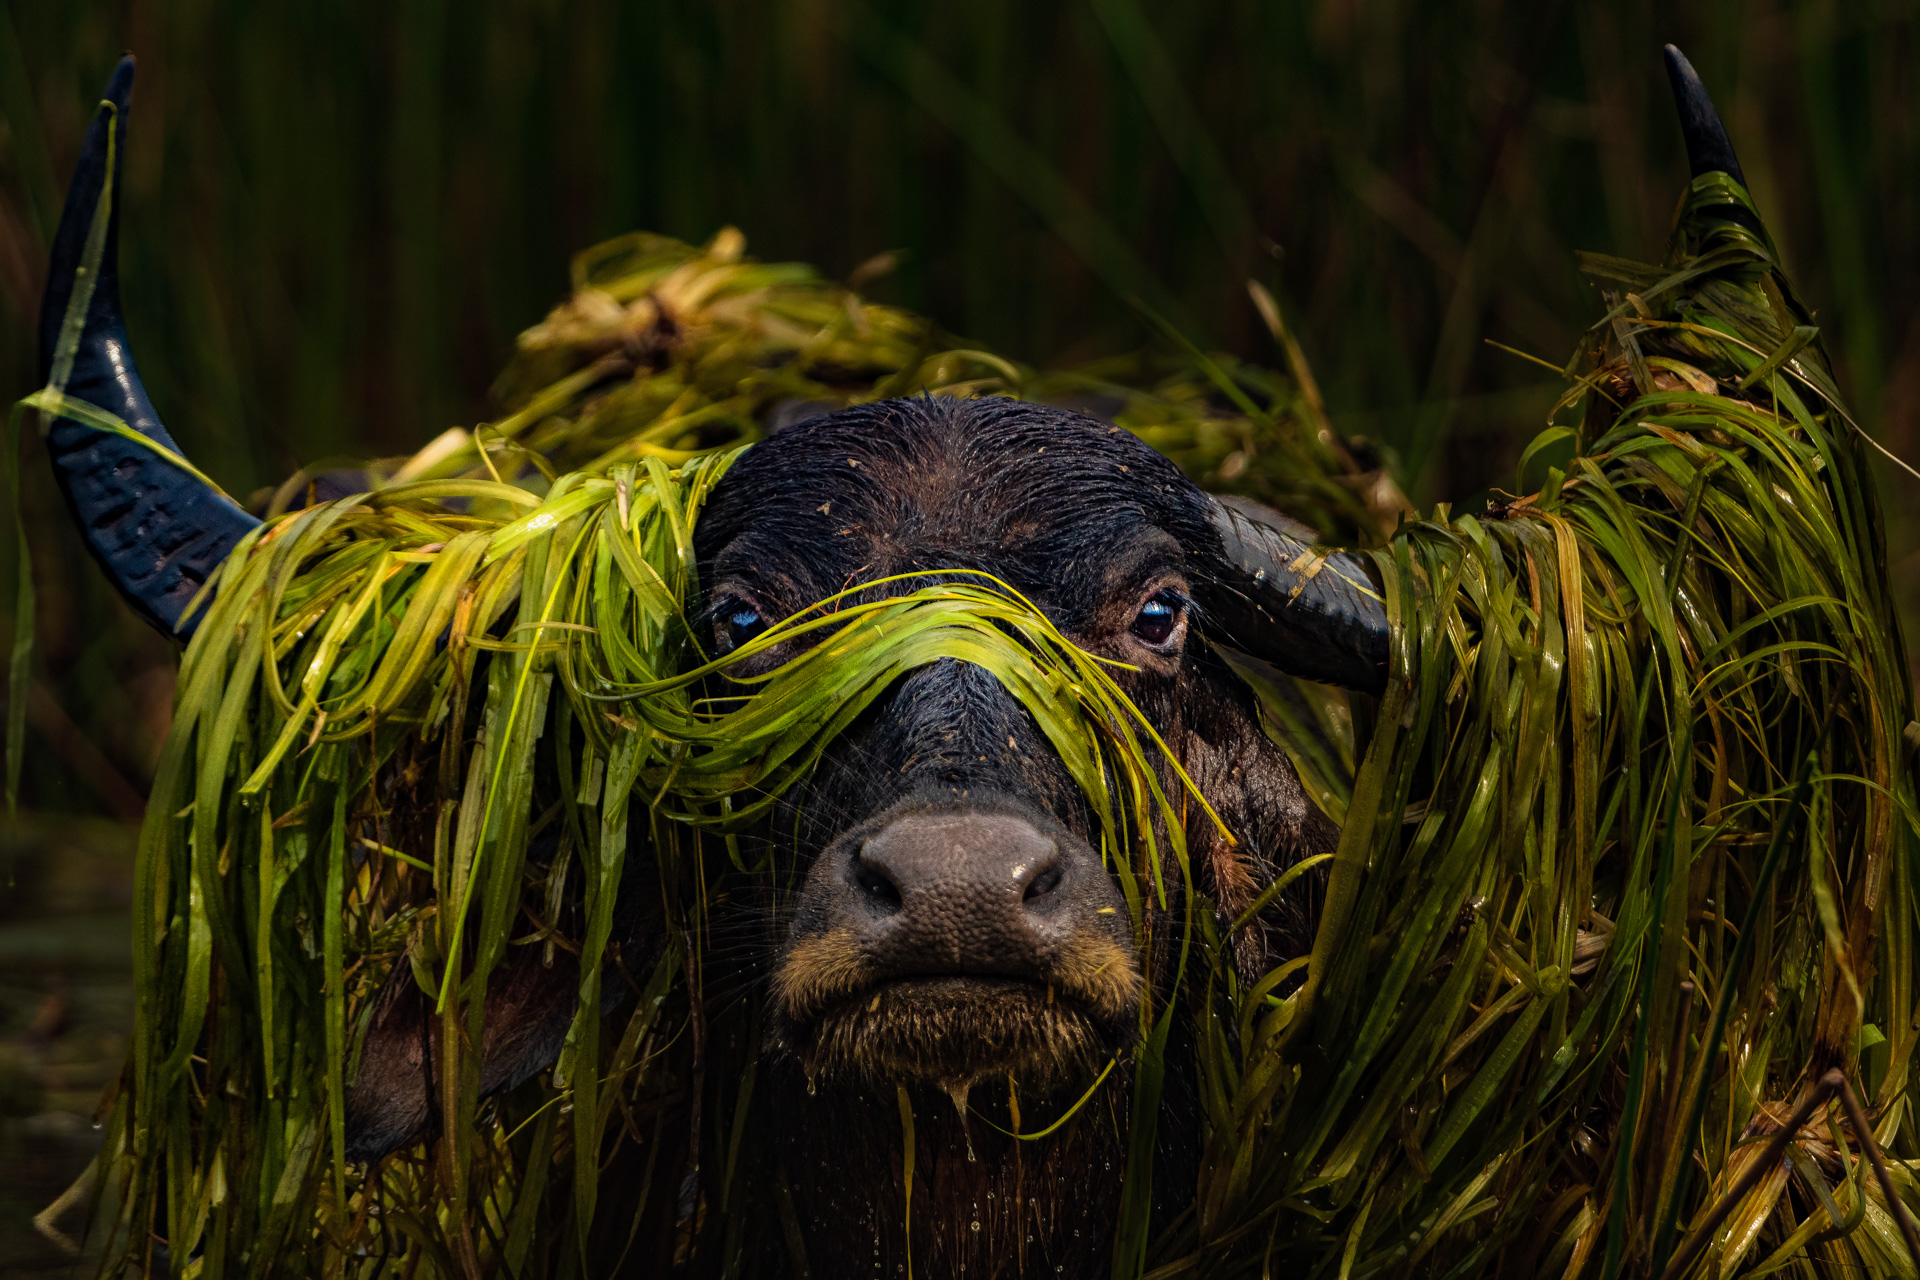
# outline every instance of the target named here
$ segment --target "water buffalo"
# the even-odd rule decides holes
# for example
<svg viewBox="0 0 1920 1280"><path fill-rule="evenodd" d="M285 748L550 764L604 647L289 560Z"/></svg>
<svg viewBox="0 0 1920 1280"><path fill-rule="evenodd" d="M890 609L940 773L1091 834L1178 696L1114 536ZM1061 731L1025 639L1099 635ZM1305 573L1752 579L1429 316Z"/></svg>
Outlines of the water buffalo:
<svg viewBox="0 0 1920 1280"><path fill-rule="evenodd" d="M1025 708L984 669L947 658L913 671L835 740L825 759L749 840L774 845L773 865L797 868L791 893L757 893L733 963L764 977L773 1059L760 1122L784 1166L810 1266L823 1276L904 1265L909 1236L919 1275L984 1275L1009 1258L1043 1274L1093 1275L1106 1266L1126 1155L1129 1053L1140 1033L1142 984L1155 984L1163 1008L1181 901L1149 913L1138 936L1113 873L1101 860L1098 818ZM1377 688L1385 655L1384 620L1356 561L1342 556L1300 588L1285 568L1311 537L1270 512L1216 501L1125 430L1076 413L1005 399L884 399L800 423L746 452L718 485L694 530L703 594L698 615L720 654L847 586L910 574L989 574L1024 594L1081 648L1125 664L1116 677L1238 840L1230 845L1197 807L1185 833L1200 888L1228 918L1240 916L1281 869L1334 847L1339 832L1309 800L1285 755L1262 730L1254 697L1202 634L1327 680ZM408 975L392 983L371 1031L349 1112L351 1154L374 1158L412 1138L430 1116L426 1000ZM552 1063L571 1019L578 970L540 965L524 950L491 983L482 1089L505 1089ZM1311 945L1313 882L1304 880L1237 935L1236 962L1249 981ZM617 946L629 971L646 972L658 947L640 904L658 890L643 861L629 871ZM1199 1138L1173 1091L1160 1133L1166 1186L1188 1184ZM1051 1142L1016 1142L1006 1131L1062 1114L1115 1059L1096 1104ZM916 1116L919 1186L909 1234L899 1173L902 1084ZM739 673L770 669L792 655L776 646ZM885 596L928 580L872 587Z"/></svg>
<svg viewBox="0 0 1920 1280"><path fill-rule="evenodd" d="M1097 846L1097 816L1023 706L982 669L946 658L907 674L842 736L753 838L776 844L792 883L754 898L734 964L764 984L768 1081L756 1110L793 1212L765 1226L770 1259L803 1252L814 1275L902 1274L909 1254L921 1275L1095 1275L1107 1272L1130 1143L1127 1077L1145 989L1167 997L1178 897L1134 921ZM883 400L800 422L746 452L716 489L696 529L702 625L722 653L819 599L901 574L990 574L1026 595L1077 645L1121 664L1117 678L1235 838L1194 816L1186 825L1196 887L1227 920L1242 915L1281 870L1338 839L1263 726L1253 695L1218 651L1225 646L1296 676L1374 693L1386 680L1388 628L1362 556L1308 554L1312 535L1264 508L1212 498L1126 431L1082 415L1013 400ZM144 618L175 632L188 602L255 521L180 463L138 379L119 314L113 210L103 238L87 235L119 154L132 61L116 72L68 198L41 323L46 384L71 400L45 402L54 470L90 548ZM350 1104L350 1151L364 1159L393 1150L429 1123L431 1038L405 971L381 998ZM568 961L543 969L523 949L491 985L481 1087L505 1090L552 1063L561 1046L576 988ZM1153 1140L1157 1218L1181 1210L1198 1142L1177 1042ZM1316 917L1306 880L1231 940L1235 963L1250 977L1309 947ZM1677 76L1696 170L1723 166L1724 137L1695 81ZM1010 1136L1071 1109L1104 1069L1110 1076L1069 1125L1038 1143ZM652 944L645 910L627 903L615 943L640 955ZM109 413L165 452L98 428L81 404ZM915 1137L912 1177L902 1168L903 1107Z"/></svg>

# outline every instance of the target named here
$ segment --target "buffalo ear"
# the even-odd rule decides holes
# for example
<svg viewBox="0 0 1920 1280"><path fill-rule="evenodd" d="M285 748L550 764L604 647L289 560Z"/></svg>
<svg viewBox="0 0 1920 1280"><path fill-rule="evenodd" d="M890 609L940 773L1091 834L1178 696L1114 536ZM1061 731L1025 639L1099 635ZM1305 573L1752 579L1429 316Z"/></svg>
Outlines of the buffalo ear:
<svg viewBox="0 0 1920 1280"><path fill-rule="evenodd" d="M1238 919L1282 873L1303 859L1335 849L1340 828L1313 803L1284 752L1267 736L1254 694L1217 654L1208 651L1194 657L1204 668L1199 679L1187 681L1181 750L1183 766L1238 841L1230 845L1206 819L1188 823L1190 850L1204 890L1230 922ZM1237 970L1249 982L1277 964L1310 951L1319 917L1324 875L1309 873L1272 901L1231 940Z"/></svg>
<svg viewBox="0 0 1920 1280"><path fill-rule="evenodd" d="M347 1154L354 1161L375 1160L412 1141L437 1119L435 1069L441 1034L432 998L419 987L409 964L397 965L377 999L346 1104ZM557 1061L577 1009L581 982L577 954L556 948L549 963L543 945L510 946L487 982L480 1054L480 1097L512 1089ZM602 969L601 1015L610 1014L638 993L630 974L651 972L662 954L666 932L662 908L654 891L660 877L652 848L644 843L626 855ZM560 917L561 929L579 937L577 863L567 885ZM538 860L550 861L554 848L542 846Z"/></svg>
<svg viewBox="0 0 1920 1280"><path fill-rule="evenodd" d="M376 1160L416 1138L435 1116L434 1065L439 1053L440 1031L431 996L421 990L408 965L398 965L378 997L361 1054L358 1072L346 1098L347 1156L354 1161ZM574 955L560 951L548 967L538 946L513 947L487 983L479 1092L483 1097L515 1087L558 1059L578 999L579 969Z"/></svg>
<svg viewBox="0 0 1920 1280"><path fill-rule="evenodd" d="M441 1032L432 997L420 989L409 964L397 965L376 1001L361 1053L358 1071L346 1097L347 1155L354 1161L374 1160L409 1143L439 1119L435 1079ZM488 978L480 1053L480 1097L513 1089L557 1061L578 1007L581 982L579 961L575 952L554 947L550 964L544 945L512 945ZM602 961L600 1014L609 1015L639 993L631 974L652 972L664 951L667 928L658 893L659 871L654 849L644 842L627 852L612 912L612 926ZM558 921L561 931L577 939L583 934L577 860L564 887ZM551 864L559 836L559 828L550 828L551 837L528 852L537 862ZM645 829L638 812L629 815L630 826Z"/></svg>

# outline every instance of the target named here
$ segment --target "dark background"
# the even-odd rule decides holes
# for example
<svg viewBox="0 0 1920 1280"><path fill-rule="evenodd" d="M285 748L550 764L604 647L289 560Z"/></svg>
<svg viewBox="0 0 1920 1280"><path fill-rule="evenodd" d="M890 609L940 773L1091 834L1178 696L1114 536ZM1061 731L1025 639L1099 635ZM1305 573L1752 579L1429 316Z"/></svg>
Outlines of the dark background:
<svg viewBox="0 0 1920 1280"><path fill-rule="evenodd" d="M1658 54L1668 39L1687 49L1717 100L1801 293L1814 307L1857 414L1899 455L1920 456L1920 7L1891 0L1459 0L982 0L937 4L835 0L307 0L135 3L11 0L0 8L0 392L29 393L46 244L95 94L123 49L142 59L131 129L123 261L130 325L153 398L190 456L238 495L329 455L406 452L451 425L489 417L488 386L515 337L563 294L571 252L638 226L696 240L737 224L758 257L805 259L838 277L882 251L902 250L899 267L868 290L1026 362L1047 364L1113 353L1149 341L1137 296L1206 345L1277 363L1243 289L1249 274L1273 286L1324 384L1337 427L1384 442L1420 503L1501 484L1559 388L1547 371L1483 344L1489 337L1561 363L1598 306L1572 259L1575 247L1657 258L1685 172ZM25 506L41 595L21 826L9 836L15 882L0 894L0 1118L0 1270L57 1261L22 1225L85 1162L87 1101L122 1051L125 863L171 695L171 646L134 624L78 550L33 441L27 444ZM1915 483L1887 479L1891 545L1901 591L1916 595Z"/></svg>

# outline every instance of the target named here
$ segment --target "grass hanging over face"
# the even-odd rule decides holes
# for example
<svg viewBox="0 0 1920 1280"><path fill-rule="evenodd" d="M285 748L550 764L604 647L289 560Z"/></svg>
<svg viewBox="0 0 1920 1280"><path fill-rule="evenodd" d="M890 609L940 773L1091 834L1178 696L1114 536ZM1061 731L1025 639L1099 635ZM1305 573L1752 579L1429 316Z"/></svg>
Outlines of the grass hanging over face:
<svg viewBox="0 0 1920 1280"><path fill-rule="evenodd" d="M599 476L561 475L543 498L492 481L418 481L279 517L227 563L183 664L178 714L143 840L139 975L147 1017L112 1123L127 1195L123 1230L226 1260L242 1240L288 1239L310 1222L335 1249L365 1240L372 1211L409 1217L460 1266L492 1266L513 1251L429 1224L540 1199L548 1165L572 1142L577 1158L570 1193L581 1228L590 1221L600 1132L633 1095L651 1025L630 1027L610 1061L598 1046L612 917L630 839L650 839L670 881L706 876L701 834L741 831L809 773L828 744L905 672L948 658L984 667L1025 706L1087 796L1136 923L1189 897L1183 809L1220 821L1102 660L1078 648L1024 597L988 575L902 575L819 602L733 652L707 660L685 619L694 589L690 532L729 455L669 467L656 458ZM542 1146L488 1149L475 1056L488 980L527 916L558 923L560 871L527 862L541 777L562 782L548 820L565 824L582 877L579 992L567 1048L552 1077L564 1121L542 1122L555 1098L518 1120ZM440 1029L431 1066L438 1112L453 1118L428 1165L366 1185L345 1161L345 1090L384 975L403 963L430 997ZM652 1020L676 975L670 953L650 979ZM690 947L689 905L668 895L660 910ZM769 671L756 662L779 645L798 652Z"/></svg>

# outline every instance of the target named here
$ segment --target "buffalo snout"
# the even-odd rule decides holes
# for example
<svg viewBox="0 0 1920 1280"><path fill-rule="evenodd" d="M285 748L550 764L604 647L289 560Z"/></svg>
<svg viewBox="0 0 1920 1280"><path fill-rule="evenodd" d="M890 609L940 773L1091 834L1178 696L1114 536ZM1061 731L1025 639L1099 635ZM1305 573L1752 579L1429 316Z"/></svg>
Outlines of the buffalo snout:
<svg viewBox="0 0 1920 1280"><path fill-rule="evenodd" d="M829 911L847 921L855 942L885 975L1002 976L1046 983L1054 960L1083 933L1107 936L1124 946L1124 910L1098 861L1062 848L1025 819L1004 813L918 813L898 819L862 843L826 889L836 900Z"/></svg>
<svg viewBox="0 0 1920 1280"><path fill-rule="evenodd" d="M788 941L775 968L774 1011L785 1038L813 1074L907 1075L945 1084L1009 1070L1053 1076L1098 1056L1126 1038L1142 979L1125 902L1099 856L1087 843L1035 813L964 805L909 804L843 837L816 862L801 889Z"/></svg>

